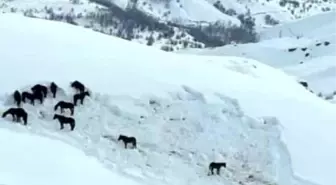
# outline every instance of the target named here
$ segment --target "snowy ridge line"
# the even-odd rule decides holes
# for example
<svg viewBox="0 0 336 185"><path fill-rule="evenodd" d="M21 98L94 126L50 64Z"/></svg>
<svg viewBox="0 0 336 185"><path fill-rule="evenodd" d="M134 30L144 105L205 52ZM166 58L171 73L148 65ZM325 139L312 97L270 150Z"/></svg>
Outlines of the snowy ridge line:
<svg viewBox="0 0 336 185"><path fill-rule="evenodd" d="M148 184L162 183L167 184L173 183L182 184L186 182L181 181L180 183L172 181L173 177L168 175L175 172L166 169L167 167L156 167L157 163L149 163L151 156L161 156L170 160L176 160L180 161L188 166L193 166L192 170L188 172L190 176L186 178L190 181L193 177L191 171L195 170L198 179L198 183L212 181L206 176L207 172L207 158L211 160L211 155L219 155L227 159L229 166L223 173L224 177L228 183L233 184L246 181L246 184L269 184L272 180L272 174L267 174L265 170L261 170L259 165L252 160L254 153L239 154L250 147L243 146L236 148L234 147L241 142L232 140L230 146L232 154L222 149L218 151L213 149L209 154L203 153L203 145L195 145L189 148L185 144L181 143L171 142L171 147L167 146L162 146L149 138L154 138L156 137L149 137L147 142L139 141L138 145L139 149L131 150L125 150L115 141L120 130L141 134L141 132L132 129L132 124L139 124L139 125L153 124L153 120L159 124L154 131L161 128L164 134L169 130L176 137L173 133L185 128L188 134L196 134L191 132L189 127L196 123L192 115L185 115L186 120L170 121L170 126L165 126L166 122L170 120L166 117L174 116L177 112L181 117L181 107L189 107L187 110L193 112L188 104L192 106L200 106L196 109L205 109L205 112L200 112L204 122L208 117L216 123L224 123L228 121L228 128L232 132L229 134L239 133L248 136L250 132L254 132L258 135L263 133L274 138L269 141L279 139L279 133L274 136L270 133L278 133L272 125L273 121L260 122L247 117L241 112L237 101L227 97L218 93L214 95L219 97L224 104L215 106L214 109L205 100L202 94L186 86L182 86L182 91L177 93L178 96L170 94L168 97L163 99L158 97L154 98L157 104L150 104L154 99L145 99L125 98L120 101L133 102L133 108L145 109L149 114L139 123L135 118L140 118L129 112L125 112L124 109L117 108L118 115L107 108L109 101L106 101L106 95L93 95L85 101L83 106L78 106L75 112L74 118L78 121L75 131L58 131L57 122L51 121L52 108L56 100L47 98L43 105L32 106L24 103L23 107L28 110L30 116L27 128L22 126L7 124L0 126L3 128L23 132L28 132L54 139L60 140L84 151L87 155L95 157L109 168L117 171L126 177L142 181ZM229 122L241 120L240 129L230 126ZM112 140L101 139L109 132L115 133ZM66 94L58 96L57 100L65 99L69 95ZM214 110L224 115L223 119L217 114L211 115ZM163 175L157 175L156 182L150 172L162 174ZM115 111L119 104L111 104L112 111ZM202 123L198 123L198 127L205 129L210 129L210 127L206 128ZM131 162L129 157L136 158L141 161L135 162L133 158ZM246 158L243 166L238 164L243 162L241 157ZM165 134L166 136L159 134L159 137L163 136L171 138L170 134ZM251 144L251 146L257 147L259 142ZM147 133L142 128L145 140ZM207 137L208 133L204 135L200 133L200 137ZM8 106L10 97L6 96L7 102ZM44 117L40 116L39 112L44 112ZM188 123L191 118L191 122L185 126L180 125ZM114 120L118 120L117 123L109 123ZM250 142L243 138L242 142ZM109 117L109 119L103 118L102 115ZM215 107L223 109L218 111ZM153 126L148 126L147 131ZM113 96L108 99L114 100ZM138 104L140 100L143 104ZM211 111L209 116L207 111ZM156 107L157 112L153 111ZM127 127L127 121L130 125ZM252 158L248 159L250 154ZM141 130L141 126L137 128Z"/></svg>

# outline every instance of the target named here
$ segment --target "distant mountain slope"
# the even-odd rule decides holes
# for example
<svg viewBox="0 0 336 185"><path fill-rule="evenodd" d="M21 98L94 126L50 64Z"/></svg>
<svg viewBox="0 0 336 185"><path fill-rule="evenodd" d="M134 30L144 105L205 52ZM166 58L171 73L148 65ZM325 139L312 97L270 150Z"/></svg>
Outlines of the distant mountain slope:
<svg viewBox="0 0 336 185"><path fill-rule="evenodd" d="M247 1L235 0L224 1L206 0L90 0L50 0L46 1L22 0L16 0L10 1L4 0L0 0L0 12L11 12L22 13L27 16L66 22L98 31L107 34L112 35L162 49L166 51L174 51L186 48L199 48L220 46L232 43L245 43L257 41L256 33L274 25L287 22L298 18L310 16L322 12L334 9L335 2L331 0L317 1L275 0L251 0ZM240 28L229 29L234 25L242 27Z"/></svg>
<svg viewBox="0 0 336 185"><path fill-rule="evenodd" d="M258 43L252 44L232 45L211 49L194 50L190 49L180 52L183 53L191 53L203 55L230 56L241 56L255 59L271 66L282 69L289 74L297 76L299 80L307 81L310 89L320 96L333 102L336 97L336 47L336 35L335 31L336 25L336 14L334 10L333 12L317 15L298 21L268 29L261 33L261 37L262 41Z"/></svg>

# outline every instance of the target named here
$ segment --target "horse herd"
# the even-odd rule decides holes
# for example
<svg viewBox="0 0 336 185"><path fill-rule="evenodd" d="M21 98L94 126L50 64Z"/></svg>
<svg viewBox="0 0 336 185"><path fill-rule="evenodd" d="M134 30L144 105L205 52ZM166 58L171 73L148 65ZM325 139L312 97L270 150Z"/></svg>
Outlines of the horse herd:
<svg viewBox="0 0 336 185"><path fill-rule="evenodd" d="M25 103L28 99L32 105L35 105L35 100L38 100L42 105L45 98L47 98L48 92L48 86L37 84L31 87L31 92L25 91L21 93L17 90L13 93L13 97L15 104L16 102L17 107L10 108L2 114L3 118L10 114L12 115L13 121L20 122L22 117L25 126L27 125L28 115L24 109L20 107L22 102ZM74 108L77 104L78 99L82 105L85 97L91 95L85 90L85 86L79 81L75 81L71 83L71 87L77 90L77 93L73 97L73 103L71 102L61 101L56 104L54 108L55 112L60 106L61 109L61 113L63 113L65 109L70 109L73 116ZM74 118L68 117L58 114L54 114L53 118L58 120L62 129L64 128L64 124L69 124L73 132L75 126L75 122ZM50 83L49 88L53 98L56 98L56 95L59 88L54 82Z"/></svg>
<svg viewBox="0 0 336 185"><path fill-rule="evenodd" d="M26 103L26 99L28 99L32 105L35 105L35 100L38 100L42 105L45 98L47 98L48 92L48 87L40 84L37 84L30 88L32 92L25 91L21 93L17 90L13 93L13 98L17 106L10 108L2 114L3 118L10 114L12 115L14 122L20 122L22 117L25 126L27 125L28 115L26 111L21 107L21 102ZM89 92L85 90L87 88L82 83L78 81L73 81L75 82L71 82L71 87L75 89L77 92L73 97L73 102L59 101L54 107L54 111L60 108L61 113L64 113L64 109L69 109L71 113L71 116L73 116L75 107L79 100L82 105L86 96L90 96ZM67 117L59 114L54 114L53 120L57 119L59 121L61 130L64 129L64 124L69 124L72 132L75 127L75 119L71 117ZM125 148L127 148L127 143L131 143L135 149L136 147L136 141L135 137L130 137L123 135L119 135L118 141L123 141L125 145ZM52 81L49 86L49 89L52 94L52 97L55 98L58 90L58 86Z"/></svg>
<svg viewBox="0 0 336 185"><path fill-rule="evenodd" d="M13 122L20 122L22 117L25 126L27 125L28 115L26 111L21 107L21 102L26 103L26 99L28 99L32 105L35 105L35 100L39 100L42 105L44 100L47 96L48 92L48 87L40 84L36 84L35 86L31 87L31 92L25 91L21 93L17 90L13 93L13 97L17 107L10 108L2 114L3 118L10 114L11 114L13 118ZM61 113L64 113L64 109L69 109L72 117L74 114L74 109L79 99L82 105L86 96L90 96L90 92L84 90L87 88L80 82L76 80L76 81L71 82L71 87L75 89L77 93L73 95L73 102L59 101L54 107L54 112L59 108L61 109ZM69 123L71 131L73 131L75 127L75 119L71 117L67 117L59 114L54 114L53 119L57 119L59 121L61 130L64 129L64 125ZM119 135L118 141L124 141L124 147L127 148L127 144L130 143L133 145L133 149L137 147L137 142L135 137L130 137L123 135ZM209 175L213 175L214 174L213 170L216 169L219 176L220 172L220 168L222 167L226 168L226 163L211 162L209 165ZM56 95L59 88L54 82L50 82L49 88L53 98L56 98Z"/></svg>

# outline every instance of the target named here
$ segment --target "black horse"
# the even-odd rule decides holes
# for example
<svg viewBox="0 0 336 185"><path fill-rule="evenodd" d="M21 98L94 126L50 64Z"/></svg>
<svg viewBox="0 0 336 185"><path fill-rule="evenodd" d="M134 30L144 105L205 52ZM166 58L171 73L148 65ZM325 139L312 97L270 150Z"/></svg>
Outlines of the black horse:
<svg viewBox="0 0 336 185"><path fill-rule="evenodd" d="M22 100L25 104L26 102L26 98L30 100L32 105L34 105L34 101L35 99L40 100L40 103L43 104L43 96L42 92L38 91L36 91L32 93L26 92L26 91L22 93Z"/></svg>
<svg viewBox="0 0 336 185"><path fill-rule="evenodd" d="M37 84L30 89L34 92L41 92L43 95L45 99L47 96L48 88L46 86L39 84Z"/></svg>
<svg viewBox="0 0 336 185"><path fill-rule="evenodd" d="M24 124L25 125L27 125L27 121L28 115L26 111L22 108L10 108L2 114L2 116L3 118L7 116L9 114L11 114L13 118L13 121L20 122L21 118L23 118Z"/></svg>
<svg viewBox="0 0 336 185"><path fill-rule="evenodd" d="M72 116L74 113L74 104L70 102L60 101L54 106L54 108L55 112L58 108L59 107L61 107L61 113L63 113L65 108L70 109L71 113Z"/></svg>
<svg viewBox="0 0 336 185"><path fill-rule="evenodd" d="M71 83L71 87L74 88L81 93L83 93L85 90L85 86L80 82L76 80L77 81L75 81Z"/></svg>
<svg viewBox="0 0 336 185"><path fill-rule="evenodd" d="M75 126L75 121L74 119L70 117L66 117L58 114L55 114L53 118L54 119L58 119L58 120L60 123L61 128L60 126L61 131L63 128L64 130L64 124L70 124L71 130L72 131L74 130Z"/></svg>
<svg viewBox="0 0 336 185"><path fill-rule="evenodd" d="M53 81L50 85L50 90L53 96L53 98L56 98L56 94L58 87Z"/></svg>
<svg viewBox="0 0 336 185"><path fill-rule="evenodd" d="M209 170L210 170L208 175L210 175L211 172L211 175L215 175L214 174L213 170L215 169L217 170L217 174L220 175L220 168L222 167L226 168L226 164L225 162L221 163L211 162L209 166Z"/></svg>
<svg viewBox="0 0 336 185"><path fill-rule="evenodd" d="M77 102L79 99L82 105L83 103L83 99L84 101L85 96L90 96L89 92L87 91L83 92L82 92L78 94L75 94L73 97L74 105L77 106Z"/></svg>
<svg viewBox="0 0 336 185"><path fill-rule="evenodd" d="M13 95L14 100L18 107L20 106L21 102L21 95L19 91L17 90L16 90Z"/></svg>
<svg viewBox="0 0 336 185"><path fill-rule="evenodd" d="M118 141L122 140L124 142L125 148L127 148L127 144L130 143L133 145L133 148L136 148L137 146L136 138L134 137L130 137L122 135L120 135L119 134Z"/></svg>
<svg viewBox="0 0 336 185"><path fill-rule="evenodd" d="M308 88L308 83L304 81L299 81L300 84L306 88Z"/></svg>

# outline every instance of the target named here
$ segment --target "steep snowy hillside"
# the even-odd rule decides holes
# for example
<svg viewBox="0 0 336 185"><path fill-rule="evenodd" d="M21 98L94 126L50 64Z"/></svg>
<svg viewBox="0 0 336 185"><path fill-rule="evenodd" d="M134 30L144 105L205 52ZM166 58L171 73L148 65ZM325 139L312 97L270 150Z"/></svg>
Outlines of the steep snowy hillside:
<svg viewBox="0 0 336 185"><path fill-rule="evenodd" d="M250 59L235 57L184 56L165 52L120 39L96 33L90 30L62 23L29 18L12 14L0 15L0 45L1 67L3 78L0 78L1 90L1 113L13 105L11 94L16 88L22 92L37 83L49 84L52 80L62 88L56 99L48 97L42 105L23 104L29 116L27 126L11 123L12 118L8 115L0 128L32 133L61 140L82 150L87 154L95 157L112 171L146 184L202 185L206 184L219 185L224 183L228 185L265 185L276 184L297 185L306 184L301 178L323 185L331 185L336 183L334 173L336 152L332 149L336 146L334 106L309 93L293 79L282 72ZM68 84L74 80L82 81L89 89L92 95L84 100L84 104L75 108L76 129L71 133L68 127L61 131L58 122L52 119L54 113L53 106L60 100L71 101L73 93ZM124 149L123 145L115 140L119 134L137 137L138 149ZM207 176L209 162L227 162L227 168L222 170L221 176Z"/></svg>
<svg viewBox="0 0 336 185"><path fill-rule="evenodd" d="M158 48L167 51L174 51L186 48L199 48L221 46L232 43L247 43L254 42L258 40L256 33L264 29L278 24L286 23L290 21L328 11L335 10L335 0L329 0L308 1L294 0L251 0L247 1L237 0L127 0L50 0L46 1L24 0L0 0L0 11L4 13L9 12L23 14L26 16L66 22L94 30L102 33L119 37Z"/></svg>
<svg viewBox="0 0 336 185"><path fill-rule="evenodd" d="M258 43L252 44L230 45L213 49L193 50L192 49L181 51L181 53L191 53L205 55L230 56L240 56L255 59L271 66L282 69L287 73L298 77L298 80L303 80L308 82L309 89L313 90L316 94L332 101L336 98L336 71L336 35L335 31L336 25L336 12L331 12L318 15L292 23L274 27L264 31L261 35L262 41Z"/></svg>
<svg viewBox="0 0 336 185"><path fill-rule="evenodd" d="M0 142L2 143L2 147L0 147L0 184L7 185L63 185L72 185L76 184L87 185L98 184L103 185L111 184L111 182L126 185L140 185L140 183L112 173L92 157L86 156L83 152L72 147L60 141L21 132L17 132L5 129L0 129ZM5 125L9 123L1 120L1 125Z"/></svg>

